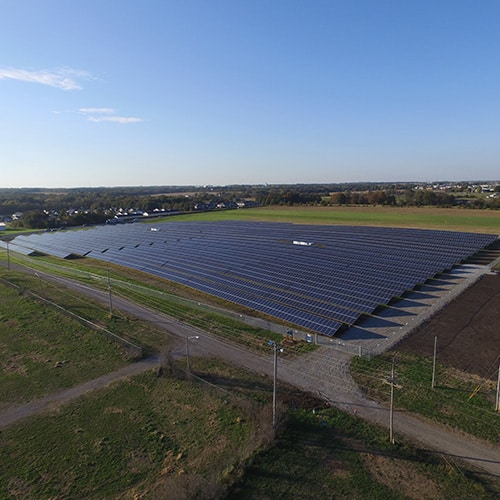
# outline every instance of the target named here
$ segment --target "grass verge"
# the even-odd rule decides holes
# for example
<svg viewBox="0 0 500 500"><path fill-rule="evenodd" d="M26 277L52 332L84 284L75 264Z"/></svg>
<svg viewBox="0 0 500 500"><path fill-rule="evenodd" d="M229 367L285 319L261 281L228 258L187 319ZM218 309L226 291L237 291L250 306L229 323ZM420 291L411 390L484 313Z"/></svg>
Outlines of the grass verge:
<svg viewBox="0 0 500 500"><path fill-rule="evenodd" d="M272 329L270 320L255 317L253 312L240 307L236 307L218 299L182 286L171 283L141 272L97 261L82 259L65 261L52 257L32 257L16 256L11 258L14 262L31 268L34 278L37 270L68 278L102 290L107 290L110 283L113 295L118 295L202 329L216 335L258 351L268 351L267 341L271 339L280 342L284 336ZM48 280L31 280L30 285L34 291L50 298L55 288ZM313 344L298 341L289 344L288 354L298 354L316 349ZM162 338L159 343L154 341L149 346L158 350L161 346ZM283 333L287 330L283 325ZM108 272L111 277L108 282ZM263 327L266 323L269 328Z"/></svg>
<svg viewBox="0 0 500 500"><path fill-rule="evenodd" d="M395 365L396 383L398 387L395 391L395 407L424 416L432 420L482 439L497 443L500 438L500 433L498 425L499 413L494 411L495 397L495 383L490 381L441 365L437 366L435 388L431 389L432 375L432 358L397 352ZM390 386L388 382L391 376L392 362L395 352L389 352L370 360L363 358L353 358L351 362L351 372L357 384L364 390L368 397L386 404L390 403Z"/></svg>
<svg viewBox="0 0 500 500"><path fill-rule="evenodd" d="M92 379L125 365L128 361L126 353L101 335L62 313L7 286L0 284L0 408L16 403L21 403L47 394L53 391L72 386L79 382Z"/></svg>
<svg viewBox="0 0 500 500"><path fill-rule="evenodd" d="M497 234L500 220L500 210L476 210L461 208L411 207L357 206L305 207L297 207L273 206L271 207L260 207L248 209L183 215L169 221L174 222L178 220L244 220L288 222L307 224L331 224L405 227L490 233Z"/></svg>

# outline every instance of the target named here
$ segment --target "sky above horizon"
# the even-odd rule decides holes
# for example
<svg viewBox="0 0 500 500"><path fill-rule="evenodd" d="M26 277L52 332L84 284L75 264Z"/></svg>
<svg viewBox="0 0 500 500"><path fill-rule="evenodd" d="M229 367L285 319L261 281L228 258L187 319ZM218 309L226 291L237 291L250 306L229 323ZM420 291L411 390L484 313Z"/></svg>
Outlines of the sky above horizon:
<svg viewBox="0 0 500 500"><path fill-rule="evenodd" d="M369 181L499 180L500 154L500 29L500 3L496 0L242 0L3 0L0 19L0 140L2 172L1 187L64 187L326 183Z"/></svg>

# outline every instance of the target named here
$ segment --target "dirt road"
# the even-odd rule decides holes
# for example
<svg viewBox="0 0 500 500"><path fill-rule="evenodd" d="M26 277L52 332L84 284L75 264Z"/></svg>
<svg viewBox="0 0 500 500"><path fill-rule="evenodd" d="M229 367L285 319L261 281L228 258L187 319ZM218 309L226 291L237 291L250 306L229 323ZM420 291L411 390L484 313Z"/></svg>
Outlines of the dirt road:
<svg viewBox="0 0 500 500"><path fill-rule="evenodd" d="M326 346L322 346L313 353L291 359L283 356L278 362L278 376L281 381L323 398L333 405L342 409L356 412L360 417L387 427L389 423L388 409L372 401L365 399L350 377L348 368L349 356ZM394 412L394 432L409 437L422 444L425 448L466 461L481 469L490 475L500 478L500 448L496 447L459 434L434 424L400 412ZM268 355L251 352L238 345L223 341L204 331L119 297L115 296L112 301L115 308L149 322L181 339L198 334L201 338L191 346L191 354L216 356L256 372L273 376L273 358L271 348ZM152 369L157 363L157 359L151 358L133 364L118 371L82 385L25 405L0 413L0 428L27 416L52 408L89 390L100 387L120 378L129 376L144 370ZM44 278L59 282L80 293L107 304L109 298L108 293L62 278L44 274ZM184 354L181 346L176 354Z"/></svg>

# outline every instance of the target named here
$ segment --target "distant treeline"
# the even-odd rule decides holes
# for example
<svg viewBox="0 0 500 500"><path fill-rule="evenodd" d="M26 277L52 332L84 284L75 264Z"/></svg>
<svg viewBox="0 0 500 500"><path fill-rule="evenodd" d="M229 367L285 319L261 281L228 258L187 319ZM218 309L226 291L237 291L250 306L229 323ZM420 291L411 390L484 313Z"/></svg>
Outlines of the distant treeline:
<svg viewBox="0 0 500 500"><path fill-rule="evenodd" d="M399 206L440 206L447 207L461 205L473 208L500 208L500 197L486 196L480 192L480 188L467 183L446 188L408 183L344 183L337 184L252 185L214 186L175 186L61 189L0 189L0 215L15 227L36 228L45 228L103 223L113 217L133 213L185 212L233 208L244 206L295 205L376 205ZM495 185L491 192L500 192L500 186Z"/></svg>

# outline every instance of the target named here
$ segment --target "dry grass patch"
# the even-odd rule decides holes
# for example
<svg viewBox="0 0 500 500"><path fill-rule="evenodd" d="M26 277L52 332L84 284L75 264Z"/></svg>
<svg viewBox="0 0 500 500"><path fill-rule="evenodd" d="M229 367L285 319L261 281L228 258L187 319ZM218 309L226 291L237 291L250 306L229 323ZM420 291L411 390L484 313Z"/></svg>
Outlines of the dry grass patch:
<svg viewBox="0 0 500 500"><path fill-rule="evenodd" d="M365 453L361 455L364 465L378 481L390 488L399 492L409 498L417 500L428 499L436 499L445 498L441 492L435 481L427 477L423 474L409 461L399 458L395 458L379 454L369 453Z"/></svg>

